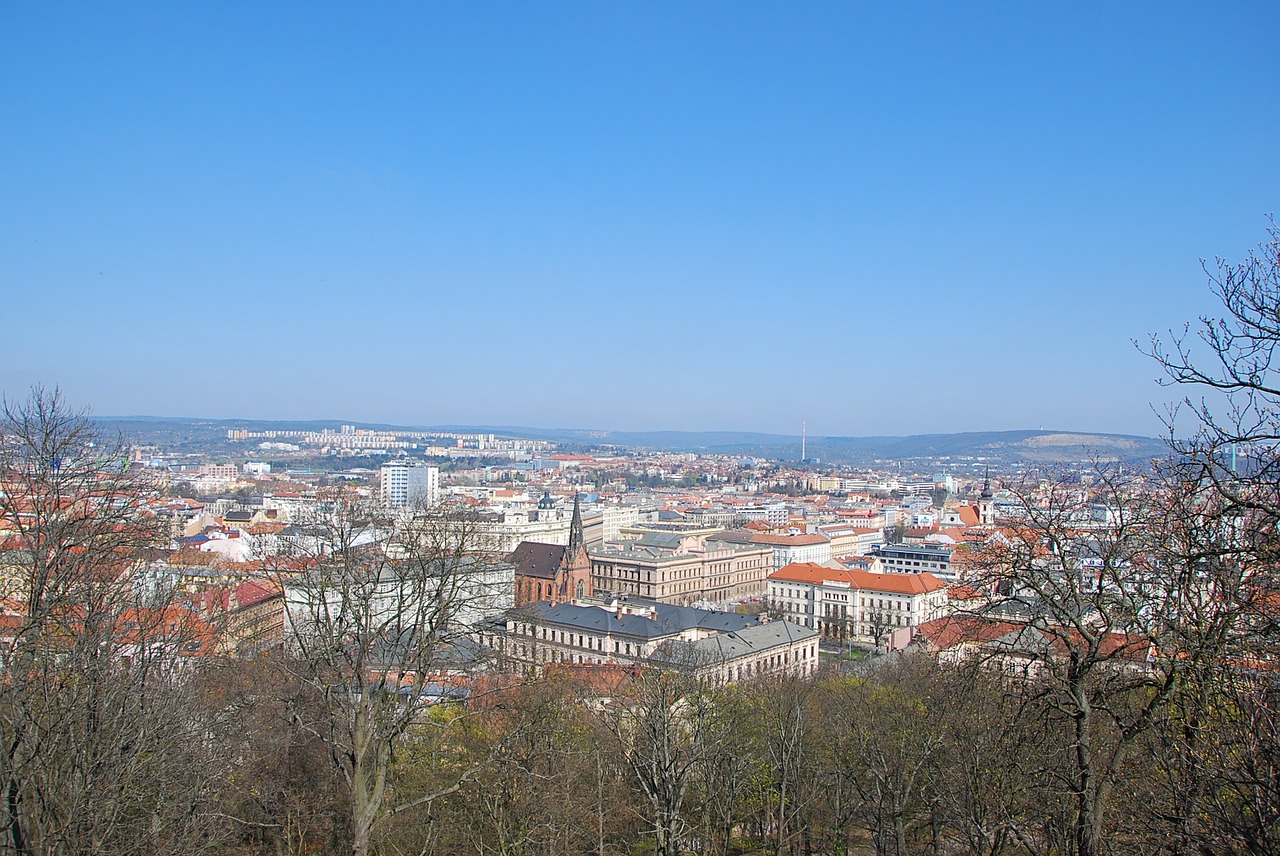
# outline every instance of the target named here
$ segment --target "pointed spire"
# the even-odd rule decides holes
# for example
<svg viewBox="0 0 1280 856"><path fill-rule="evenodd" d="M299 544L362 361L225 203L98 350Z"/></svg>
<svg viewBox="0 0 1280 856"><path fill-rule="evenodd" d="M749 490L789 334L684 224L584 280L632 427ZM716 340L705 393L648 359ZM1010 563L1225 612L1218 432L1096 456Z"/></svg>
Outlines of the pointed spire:
<svg viewBox="0 0 1280 856"><path fill-rule="evenodd" d="M583 546L584 538L583 526L580 508L580 493L575 492L569 537L568 556L576 555L579 548Z"/></svg>
<svg viewBox="0 0 1280 856"><path fill-rule="evenodd" d="M989 466L987 466L985 472L983 489L980 496L984 499L991 499L993 496L990 485L989 474Z"/></svg>

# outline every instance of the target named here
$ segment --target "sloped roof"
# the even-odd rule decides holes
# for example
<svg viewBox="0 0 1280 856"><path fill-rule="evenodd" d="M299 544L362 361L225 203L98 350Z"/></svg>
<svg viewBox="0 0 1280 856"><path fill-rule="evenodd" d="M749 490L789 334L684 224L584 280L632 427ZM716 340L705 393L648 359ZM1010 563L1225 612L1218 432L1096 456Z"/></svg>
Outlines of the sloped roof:
<svg viewBox="0 0 1280 856"><path fill-rule="evenodd" d="M939 618L920 624L916 631L916 636L927 640L931 646L939 650L944 650L967 642L981 644L1001 637L1016 631L1021 625L1009 622L991 620L970 616L962 616L956 615Z"/></svg>
<svg viewBox="0 0 1280 856"><path fill-rule="evenodd" d="M723 633L687 644L694 656L694 661L723 662L788 643L819 638L819 632L784 620L778 620Z"/></svg>
<svg viewBox="0 0 1280 856"><path fill-rule="evenodd" d="M955 615L932 620L917 627L917 636L925 639L934 647L941 650L968 643L1012 653L1020 653L1038 657L1054 656L1066 657L1070 648L1085 645L1078 631L1068 628L1039 628L1020 622L1003 621L976 616ZM1150 640L1144 637L1113 632L1104 635L1098 642L1097 654L1102 658L1141 662L1150 655L1152 648Z"/></svg>
<svg viewBox="0 0 1280 856"><path fill-rule="evenodd" d="M751 538L753 543L775 546L807 546L828 543L830 539L825 535L818 533L813 534L791 535L772 535L764 534L756 535Z"/></svg>
<svg viewBox="0 0 1280 856"><path fill-rule="evenodd" d="M516 576L527 576L545 579L554 579L564 559L567 548L561 545L553 545L526 541L520 543L507 559L516 567Z"/></svg>
<svg viewBox="0 0 1280 856"><path fill-rule="evenodd" d="M911 595L928 593L946 588L945 583L929 572L905 574L895 573L878 573L857 569L834 569L818 563L806 562L789 564L769 575L770 580L817 584L827 581L845 582L861 590Z"/></svg>
<svg viewBox="0 0 1280 856"><path fill-rule="evenodd" d="M661 549L674 550L679 548L683 539L687 537L687 533L671 532L645 532L635 542L636 546L651 547L656 547Z"/></svg>
<svg viewBox="0 0 1280 856"><path fill-rule="evenodd" d="M246 581L237 586L235 590L237 600L241 607L252 606L275 597L281 597L284 588L277 582L271 581Z"/></svg>
<svg viewBox="0 0 1280 856"><path fill-rule="evenodd" d="M712 541L743 544L752 544L757 535L751 531L737 530L726 530L721 532L715 533L707 537L707 541Z"/></svg>
<svg viewBox="0 0 1280 856"><path fill-rule="evenodd" d="M695 628L718 632L739 631L747 627L759 624L759 618L754 616L677 606L632 599L632 605L639 603L656 610L653 617L641 614L620 614L615 610L594 606L584 606L572 603L550 604L544 601L533 603L524 608L533 610L542 622L579 630L597 632L646 640L676 635Z"/></svg>

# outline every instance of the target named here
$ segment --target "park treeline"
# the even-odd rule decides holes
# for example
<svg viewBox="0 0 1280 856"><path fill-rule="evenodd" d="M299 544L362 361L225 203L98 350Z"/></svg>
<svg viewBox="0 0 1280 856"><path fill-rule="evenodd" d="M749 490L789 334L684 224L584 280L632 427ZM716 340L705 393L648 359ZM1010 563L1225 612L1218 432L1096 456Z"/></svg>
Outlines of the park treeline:
<svg viewBox="0 0 1280 856"><path fill-rule="evenodd" d="M748 853L809 854L1079 853L1095 840L1103 853L1274 853L1280 843L1280 761L1273 676L1240 668L1205 676L1147 716L1140 695L1110 691L1106 674L1083 687L1095 711L1088 734L1079 734L1070 687L1052 680L1010 676L979 661L946 665L928 655L904 655L805 679L780 677L728 686L710 686L688 673L654 670L562 669L535 680L478 682L468 701L432 703L388 750L383 807L366 844L368 852L390 854ZM320 689L281 654L246 660L205 660L182 677L149 680L142 697L139 675L105 665L85 706L48 712L48 745L27 773L39 778L40 805L23 807L29 830L25 852L106 853L346 854L352 852L352 783L338 754L352 750L334 725L343 714L342 684ZM7 833L4 851L21 852Z"/></svg>

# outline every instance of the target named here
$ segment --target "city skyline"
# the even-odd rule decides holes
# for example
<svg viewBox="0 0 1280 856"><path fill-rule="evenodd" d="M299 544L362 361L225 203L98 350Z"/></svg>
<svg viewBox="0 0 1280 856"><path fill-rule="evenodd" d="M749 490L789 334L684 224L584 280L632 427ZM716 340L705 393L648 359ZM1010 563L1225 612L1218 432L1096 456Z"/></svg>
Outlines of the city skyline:
<svg viewBox="0 0 1280 856"><path fill-rule="evenodd" d="M1045 429L1159 436L1161 408L1178 393L1157 387L1158 368L1132 345L1217 311L1198 259L1240 260L1263 239L1280 190L1280 58L1273 46L1280 10L1272 4L1035 8L1003 4L874 7L678 4L348 8L334 4L194 7L147 4L61 7L8 4L0 9L0 286L10 323L0 353L0 391L20 400L32 384L56 385L95 414L559 427L625 431L748 431L833 437Z"/></svg>

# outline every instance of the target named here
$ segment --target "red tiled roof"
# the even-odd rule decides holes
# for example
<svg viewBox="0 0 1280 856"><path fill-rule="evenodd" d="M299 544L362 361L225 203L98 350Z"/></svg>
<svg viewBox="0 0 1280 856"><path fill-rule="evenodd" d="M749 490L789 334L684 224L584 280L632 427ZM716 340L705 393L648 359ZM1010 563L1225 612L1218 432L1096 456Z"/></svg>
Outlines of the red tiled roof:
<svg viewBox="0 0 1280 856"><path fill-rule="evenodd" d="M1009 633L1019 630L1023 625L1008 622L989 620L977 617L956 615L939 618L920 624L916 631L916 636L925 638L935 649L942 650L954 647L967 642L980 644L992 641Z"/></svg>
<svg viewBox="0 0 1280 856"><path fill-rule="evenodd" d="M935 576L927 572L916 574L892 574L878 573L857 569L832 569L816 563L790 563L770 575L769 579L773 580L819 584L826 581L846 582L853 587L863 590L912 595L923 594L944 589L946 585Z"/></svg>
<svg viewBox="0 0 1280 856"><path fill-rule="evenodd" d="M975 589L967 585L961 584L955 584L948 588L949 598L954 601L960 601L975 600L982 597L981 593Z"/></svg>
<svg viewBox="0 0 1280 856"><path fill-rule="evenodd" d="M976 616L953 615L928 622L919 626L916 636L923 636L931 645L940 650L968 643L984 645L1011 634L1034 634L1045 641L1059 656L1066 657L1070 649L1085 646L1085 640L1077 630L1061 627L1052 629L1036 628L1028 624L1002 621ZM1149 656L1152 647L1150 639L1117 632L1107 634L1098 641L1097 653L1100 658L1142 662Z"/></svg>
<svg viewBox="0 0 1280 856"><path fill-rule="evenodd" d="M751 540L755 543L773 546L806 546L825 543L831 540L824 535L815 533L802 535L774 535L762 534L753 536Z"/></svg>
<svg viewBox="0 0 1280 856"><path fill-rule="evenodd" d="M241 607L251 606L281 595L283 590L281 584L264 581L247 581L236 587L235 591L237 600Z"/></svg>

